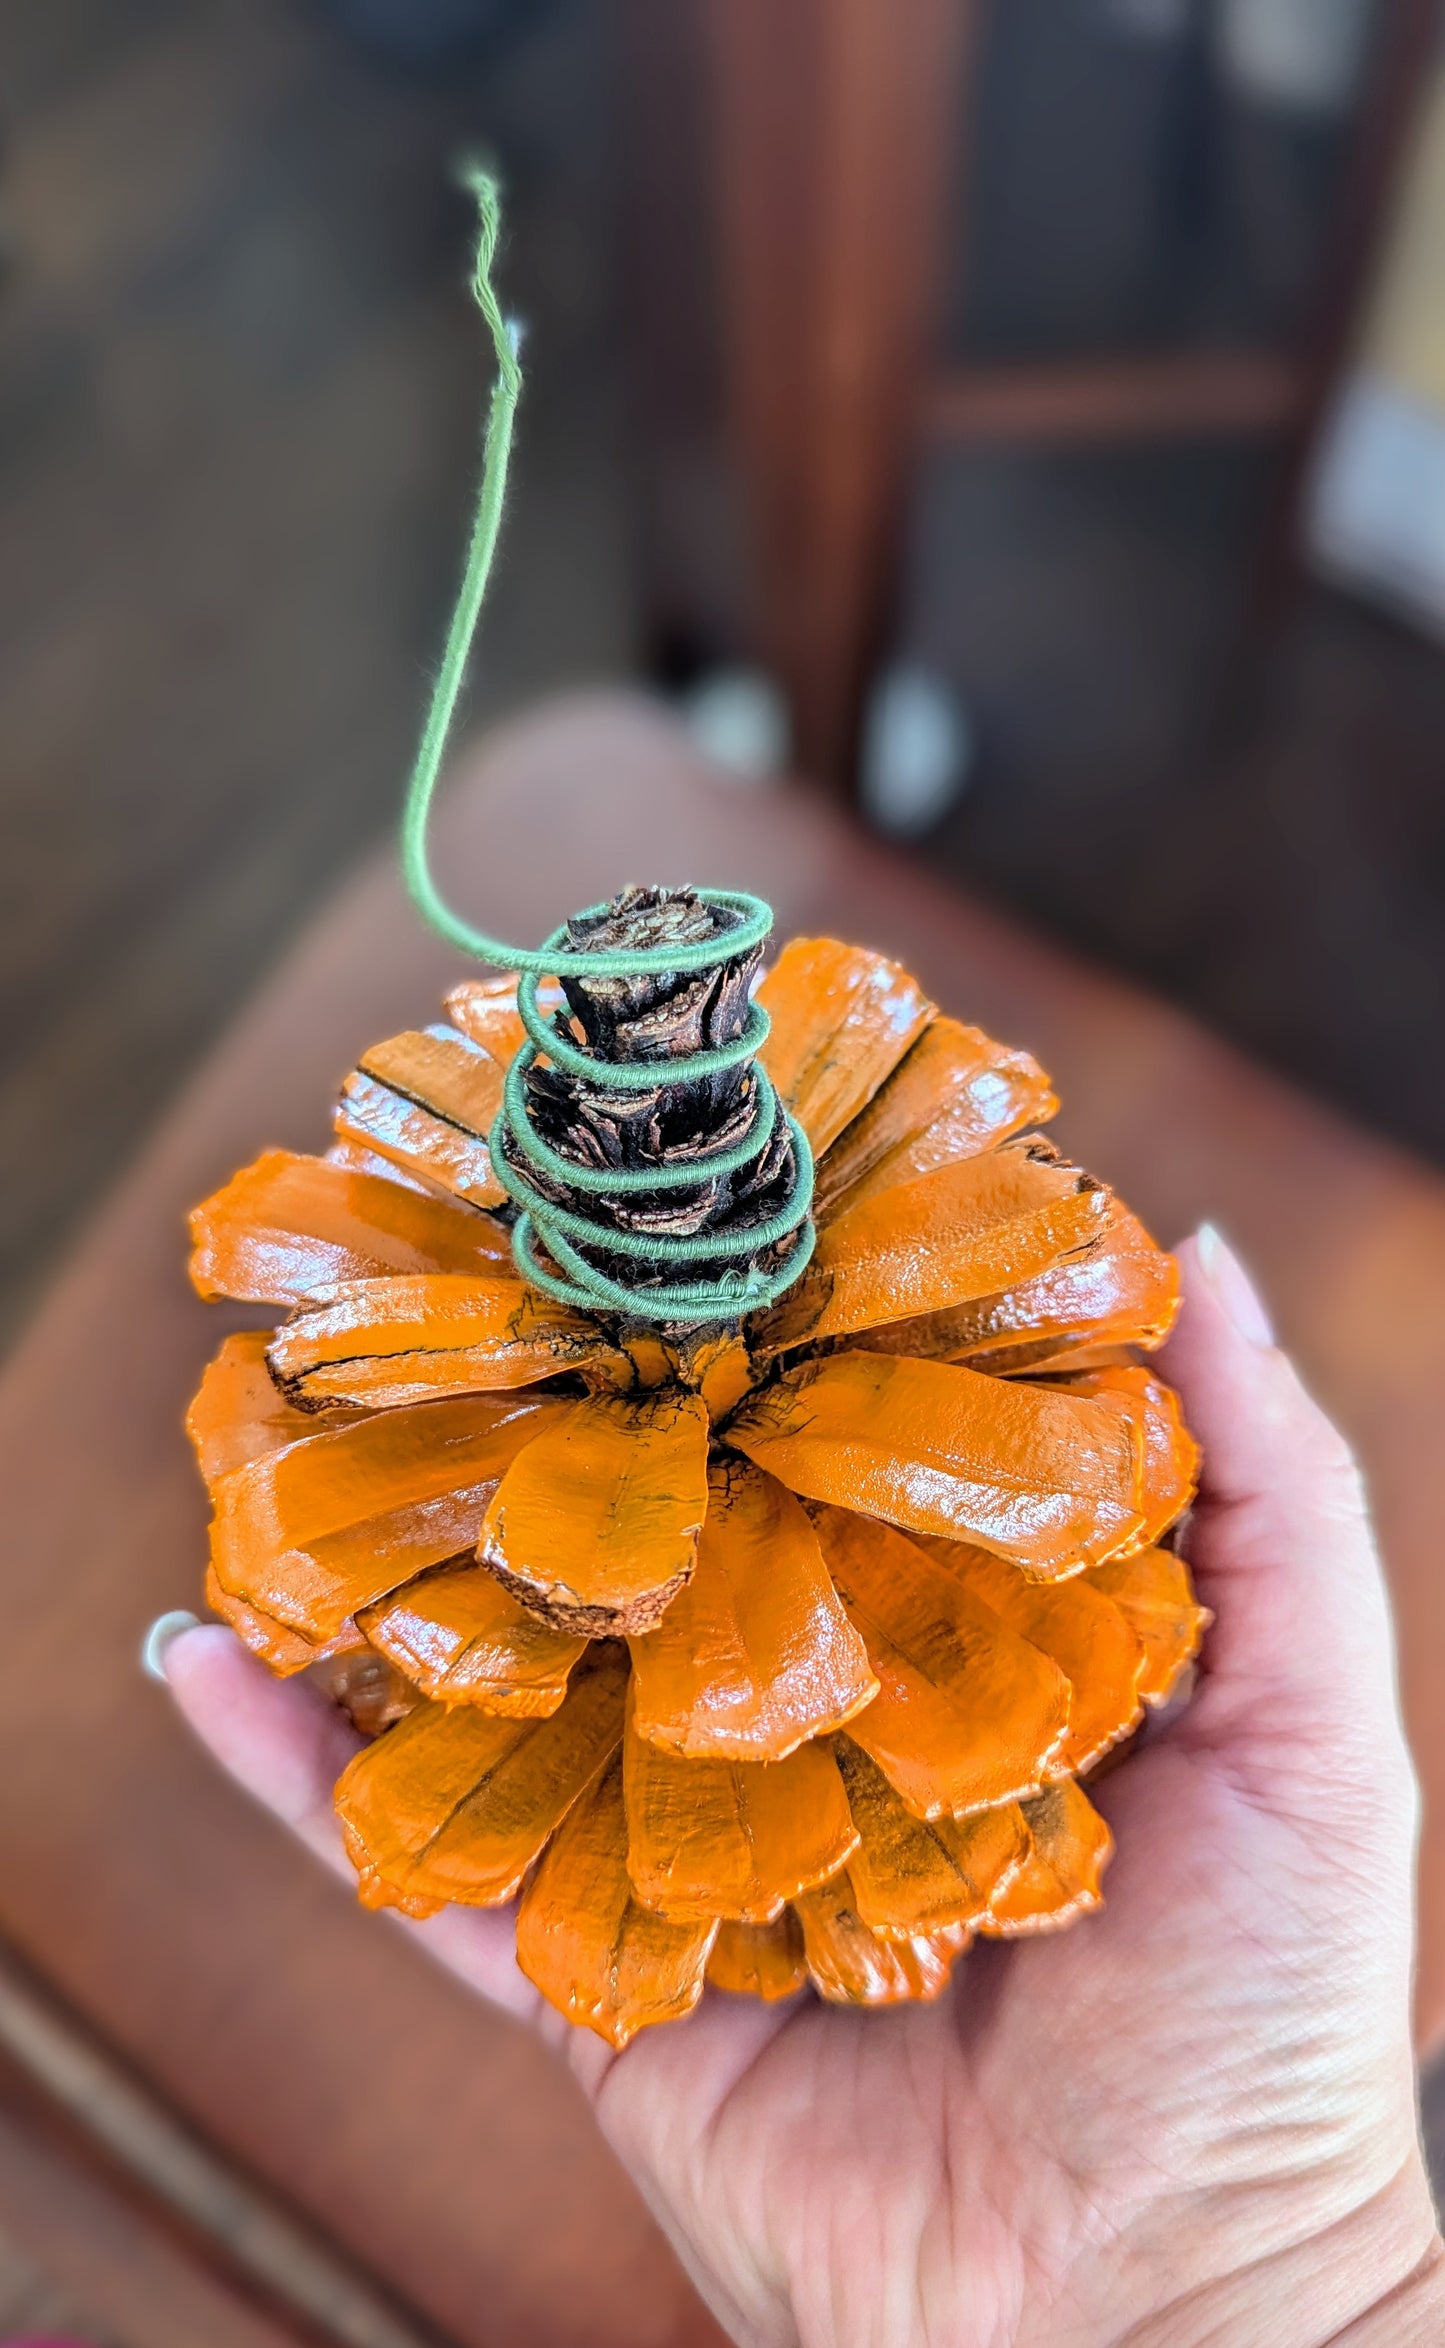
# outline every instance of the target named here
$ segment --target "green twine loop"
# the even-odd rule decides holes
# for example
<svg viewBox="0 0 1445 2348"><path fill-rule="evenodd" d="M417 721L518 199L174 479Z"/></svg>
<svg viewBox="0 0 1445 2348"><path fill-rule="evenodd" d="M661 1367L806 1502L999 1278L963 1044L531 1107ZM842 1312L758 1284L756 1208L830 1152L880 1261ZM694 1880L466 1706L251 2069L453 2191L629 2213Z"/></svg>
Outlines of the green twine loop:
<svg viewBox="0 0 1445 2348"><path fill-rule="evenodd" d="M813 1158L803 1130L782 1105L761 1064L754 1068L754 1115L744 1138L688 1162L685 1176L666 1168L601 1170L576 1163L545 1140L532 1121L524 1083L527 1072L542 1055L564 1073L599 1081L610 1091L642 1091L724 1072L754 1057L770 1032L766 1011L754 1001L740 1036L729 1044L660 1063L606 1061L578 1046L540 1009L538 979L564 970L586 977L625 977L705 970L765 942L772 929L771 907L747 892L700 891L701 900L731 922L714 938L634 950L576 948L564 923L536 950L518 949L475 928L446 905L431 872L426 839L430 812L490 572L500 526L521 376L519 328L504 317L490 277L501 225L498 185L482 168L468 165L461 177L477 203L479 224L471 290L491 336L497 369L485 431L481 477L464 573L409 781L401 826L401 861L408 890L427 923L448 941L482 961L521 972L517 1005L528 1039L508 1066L501 1107L488 1139L493 1169L519 1212L513 1235L514 1255L524 1278L567 1305L654 1322L729 1322L771 1304L794 1283L812 1255ZM782 1117L791 1132L796 1173L791 1197L772 1217L741 1229L679 1237L617 1231L549 1200L530 1177L538 1172L582 1195L657 1195L735 1171L764 1155ZM700 1267L744 1250L757 1253L793 1236L783 1263L768 1272L731 1265L709 1278L632 1287L605 1274L584 1251L589 1248L644 1264ZM551 1264L538 1260L536 1240L542 1240Z"/></svg>

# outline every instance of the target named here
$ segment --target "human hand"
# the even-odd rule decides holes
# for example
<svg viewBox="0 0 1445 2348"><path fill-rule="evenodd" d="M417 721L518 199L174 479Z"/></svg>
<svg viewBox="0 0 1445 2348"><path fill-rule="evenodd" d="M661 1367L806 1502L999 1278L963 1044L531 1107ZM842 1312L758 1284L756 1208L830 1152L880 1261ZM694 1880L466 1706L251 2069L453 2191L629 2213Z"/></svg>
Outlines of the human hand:
<svg viewBox="0 0 1445 2348"><path fill-rule="evenodd" d="M515 1967L509 1912L453 1908L409 1929L462 1978L561 2045L608 2134L718 2317L740 2342L807 2348L1234 2348L1372 2348L1445 2338L1445 2265L1418 2146L1408 2024L1416 1793L1399 1723L1388 1609L1358 1478L1345 1446L1270 1343L1261 1308L1233 1257L1209 1234L1182 1249L1186 1307L1163 1364L1204 1447L1204 1484L1186 1543L1201 1598L1216 1612L1194 1700L1090 1790L1118 1840L1103 1913L1059 1937L975 1947L937 2004L852 2014L802 1994L776 2007L710 1990L696 2013L614 2052L557 2016ZM359 1740L314 1688L273 1681L226 1630L189 1629L166 1648L163 1667L181 1709L219 1760L323 1857L346 1872L330 1790Z"/></svg>

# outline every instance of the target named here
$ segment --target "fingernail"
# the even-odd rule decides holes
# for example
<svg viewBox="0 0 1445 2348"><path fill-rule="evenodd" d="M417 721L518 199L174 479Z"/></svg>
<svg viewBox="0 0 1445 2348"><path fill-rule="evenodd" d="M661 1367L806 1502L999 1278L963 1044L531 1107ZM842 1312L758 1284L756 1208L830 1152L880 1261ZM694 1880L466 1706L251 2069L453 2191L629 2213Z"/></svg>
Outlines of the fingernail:
<svg viewBox="0 0 1445 2348"><path fill-rule="evenodd" d="M1240 1334L1255 1345L1266 1347L1275 1344L1274 1327L1254 1284L1216 1226L1206 1221L1196 1233L1196 1246L1200 1265L1221 1307Z"/></svg>
<svg viewBox="0 0 1445 2348"><path fill-rule="evenodd" d="M144 1637L140 1651L141 1668L149 1677L162 1682L166 1681L165 1656L175 1639L191 1628L199 1627L199 1618L189 1610L179 1609L163 1613L152 1622Z"/></svg>

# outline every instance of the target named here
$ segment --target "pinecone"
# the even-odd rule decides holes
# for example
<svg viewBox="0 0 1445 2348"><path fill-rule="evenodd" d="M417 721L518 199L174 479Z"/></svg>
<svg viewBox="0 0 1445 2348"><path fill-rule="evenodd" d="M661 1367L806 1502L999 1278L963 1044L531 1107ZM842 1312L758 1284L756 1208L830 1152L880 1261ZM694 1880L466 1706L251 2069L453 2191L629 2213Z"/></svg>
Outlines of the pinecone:
<svg viewBox="0 0 1445 2348"><path fill-rule="evenodd" d="M1191 1497L1196 1456L1172 1396L1140 1358L1166 1335L1177 1305L1174 1265L1111 1193L1029 1130L1057 1105L1035 1062L940 1014L897 964L826 939L788 945L759 990L774 1023L762 1059L817 1159L817 1253L782 1301L738 1326L685 1330L570 1310L520 1280L486 1139L521 1031L510 981L470 981L448 997L449 1023L388 1040L346 1079L325 1158L270 1150L195 1213L193 1273L200 1291L284 1308L278 1329L228 1338L206 1375L188 1422L214 1502L210 1603L276 1672L323 1671L370 1738L336 1788L363 1899L424 1915L450 1900L491 1906L517 1896L519 1961L558 2009L615 2043L693 2006L705 1982L776 1998L809 1981L824 1998L869 2005L937 1994L969 1939L1053 1929L1096 1905L1110 1838L1079 1781L1176 1687L1205 1621L1167 1536ZM680 1179L637 1209L588 1201L601 1229L739 1229L769 1211L791 1175L783 1154L722 1182L685 1178L688 1161L750 1116L750 1068L702 1084L668 1084L667 1059L741 1031L753 957L739 954L702 978L552 989L547 1001L600 1056L658 1059L659 1086L638 1097L536 1071L528 1095L550 1141L583 1164L677 1164ZM713 914L689 892L629 892L589 932L690 936Z"/></svg>
<svg viewBox="0 0 1445 2348"><path fill-rule="evenodd" d="M742 1035L762 948L757 945L702 971L627 978L562 978L563 1002L552 1016L569 1040L580 1038L597 1057L597 1075L585 1081L541 1062L527 1074L528 1103L543 1138L586 1170L677 1172L677 1184L639 1195L576 1193L532 1168L531 1179L547 1197L589 1215L599 1228L599 1244L588 1252L601 1271L638 1290L642 1309L647 1288L668 1278L667 1264L640 1271L637 1258L606 1250L607 1230L663 1239L737 1233L738 1244L730 1260L739 1270L769 1269L787 1254L789 1242L749 1251L745 1232L784 1205L796 1178L792 1137L781 1118L757 1159L721 1176L689 1177L691 1163L750 1134L757 1114L757 1083L751 1060L716 1074L669 1082L667 1068L685 1055L732 1043ZM569 921L569 939L576 948L647 949L725 937L737 920L691 891L630 888L596 916ZM648 1092L607 1086L607 1067L619 1063L657 1063L658 1085Z"/></svg>

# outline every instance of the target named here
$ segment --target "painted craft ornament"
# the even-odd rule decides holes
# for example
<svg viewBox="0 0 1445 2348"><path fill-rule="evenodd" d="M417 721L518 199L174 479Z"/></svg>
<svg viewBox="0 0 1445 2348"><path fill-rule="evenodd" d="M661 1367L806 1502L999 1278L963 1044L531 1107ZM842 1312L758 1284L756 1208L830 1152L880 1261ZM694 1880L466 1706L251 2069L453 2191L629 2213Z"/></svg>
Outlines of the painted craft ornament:
<svg viewBox="0 0 1445 2348"><path fill-rule="evenodd" d="M1034 1060L939 1012L907 972L880 954L824 938L793 939L763 971L768 908L737 893L638 888L574 918L531 955L474 933L439 901L425 862L426 816L490 560L517 386L515 347L490 291L496 196L482 180L477 292L500 351L477 533L407 812L406 863L419 902L446 935L508 971L455 986L443 1021L375 1044L342 1083L324 1156L269 1149L194 1212L192 1274L200 1293L277 1308L276 1328L227 1338L193 1401L188 1423L213 1503L209 1603L275 1673L316 1670L369 1738L335 1789L363 1900L416 1914L516 1900L519 1963L555 2007L616 2044L695 2005L706 1982L773 2000L809 1983L827 2000L875 2006L937 1995L969 1940L1053 1930L1097 1906L1110 1837L1081 1780L1177 1686L1205 1621L1168 1537L1191 1498L1197 1456L1172 1395L1146 1364L1177 1309L1175 1267L1118 1199L1037 1133L1057 1104Z"/></svg>

